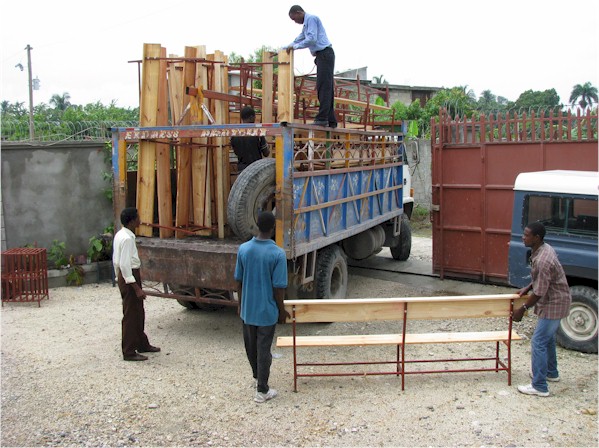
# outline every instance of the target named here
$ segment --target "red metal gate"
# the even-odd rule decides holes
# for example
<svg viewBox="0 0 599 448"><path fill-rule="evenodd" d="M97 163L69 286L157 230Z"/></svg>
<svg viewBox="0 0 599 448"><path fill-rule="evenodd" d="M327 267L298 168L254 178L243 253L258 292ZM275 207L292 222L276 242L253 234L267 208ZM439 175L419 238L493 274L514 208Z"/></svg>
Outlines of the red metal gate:
<svg viewBox="0 0 599 448"><path fill-rule="evenodd" d="M438 123L431 121L432 157L433 244L433 270L443 278L448 277L478 280L487 283L507 284L508 247L512 217L513 187L518 173L553 169L598 170L597 135L597 115L566 114L530 115L498 117L491 115L477 120L452 118L442 109Z"/></svg>

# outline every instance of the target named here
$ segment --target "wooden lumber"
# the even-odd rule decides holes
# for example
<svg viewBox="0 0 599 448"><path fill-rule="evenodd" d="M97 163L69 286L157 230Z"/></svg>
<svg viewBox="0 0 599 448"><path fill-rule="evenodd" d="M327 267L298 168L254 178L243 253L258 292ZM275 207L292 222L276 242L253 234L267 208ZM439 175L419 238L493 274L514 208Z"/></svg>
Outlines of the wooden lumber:
<svg viewBox="0 0 599 448"><path fill-rule="evenodd" d="M211 210L210 183L208 178L209 158L210 151L207 147L207 138L194 138L193 143L198 145L192 151L192 197L194 224L203 227L211 227ZM196 65L196 73L195 86L205 92L208 86L208 69L205 63L199 62ZM197 58L206 58L206 46L196 46ZM211 230L201 229L195 234L206 235L211 235ZM202 124L208 124L208 118L203 115ZM208 101L204 99L204 104L208 106Z"/></svg>
<svg viewBox="0 0 599 448"><path fill-rule="evenodd" d="M148 225L153 223L156 177L155 167L156 157L156 143L143 140L139 142L138 161L137 194L136 203L141 222L145 224L138 227L138 234L142 236L152 236L152 227ZM160 66L159 58L161 54L161 46L157 44L144 44L142 70L142 89L140 101L140 126L149 127L157 125Z"/></svg>
<svg viewBox="0 0 599 448"><path fill-rule="evenodd" d="M156 147L156 157L157 187L159 232L160 238L171 238L174 234L172 227L173 223L172 208L171 181L170 156L170 146L168 140L161 140L165 143L158 143ZM168 126L168 96L167 73L166 49L167 48L161 48L160 73L159 84L158 105L157 126Z"/></svg>
<svg viewBox="0 0 599 448"><path fill-rule="evenodd" d="M167 70L168 74L169 102L171 113L171 124L173 125L180 120L183 109L183 98L184 94L183 77L183 62L170 63ZM176 58L177 56L173 54L169 54L169 58Z"/></svg>
<svg viewBox="0 0 599 448"><path fill-rule="evenodd" d="M261 119L262 123L273 123L273 82L274 66L272 63L274 59L271 51L263 50L262 60L264 64L262 67L262 90Z"/></svg>
<svg viewBox="0 0 599 448"><path fill-rule="evenodd" d="M292 307L297 307L295 312L297 322L334 322L338 321L351 322L386 320L402 320L404 316L403 304L407 302L407 318L411 320L450 319L485 317L508 317L510 312L509 303L511 299L515 301L515 307L521 306L526 297L520 298L515 294L503 295L430 297L381 299L316 300L285 300L285 309L291 313Z"/></svg>
<svg viewBox="0 0 599 448"><path fill-rule="evenodd" d="M225 197L225 188L224 184L226 171L224 166L225 160L224 154L225 150L223 146L223 138L218 137L213 140L216 146L215 151L215 168L216 178L215 183L216 189L215 193L217 220L218 238L224 238L225 234L224 230L226 201L229 196ZM217 91L222 91L223 89L224 54L220 51L215 51L214 55L213 74L213 89ZM216 101L214 117L216 124L224 124L226 119L225 104L221 101Z"/></svg>
<svg viewBox="0 0 599 448"><path fill-rule="evenodd" d="M292 123L294 119L293 111L294 113L294 85L293 62L293 51L287 53L287 51L283 49L278 54L279 69L278 78L278 92L277 121Z"/></svg>
<svg viewBox="0 0 599 448"><path fill-rule="evenodd" d="M191 198L191 148L188 146L192 139L181 139L181 144L178 148L177 169L177 185L176 208L176 215L175 222L177 227L187 227L191 220L190 206ZM186 60L183 64L183 87L195 84L195 73L196 63ZM197 51L196 47L185 47L185 58L191 59L196 57ZM183 111L189 103L189 97L185 95L182 102ZM189 125L189 115L182 117L181 125ZM175 231L176 238L181 238L185 236L184 232Z"/></svg>
<svg viewBox="0 0 599 448"><path fill-rule="evenodd" d="M382 345L415 344L457 343L476 342L486 342L505 341L509 340L509 336L508 331L485 331L483 332L455 332L421 333L417 334L411 333L407 333L404 342L402 334L343 335L296 336L296 346L301 347L340 346L359 346ZM276 347L293 347L293 337L289 336L277 337ZM512 332L511 336L511 340L521 340L522 338L516 332Z"/></svg>

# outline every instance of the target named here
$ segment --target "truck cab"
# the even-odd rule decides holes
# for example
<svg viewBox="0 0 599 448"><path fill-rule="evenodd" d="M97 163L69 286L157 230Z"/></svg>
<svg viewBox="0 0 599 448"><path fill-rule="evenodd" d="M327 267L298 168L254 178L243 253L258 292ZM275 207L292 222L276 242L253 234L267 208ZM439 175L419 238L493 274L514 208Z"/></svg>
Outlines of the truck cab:
<svg viewBox="0 0 599 448"><path fill-rule="evenodd" d="M544 241L553 247L564 269L572 295L572 303L569 315L562 320L557 335L557 341L563 347L589 353L597 353L598 320L597 315L598 247L598 208L599 172L554 170L519 174L515 182L511 235L509 246L508 279L510 284L519 288L526 286L531 282L529 261L530 249L524 246L522 239L524 229L528 223L538 221L545 225L546 231Z"/></svg>

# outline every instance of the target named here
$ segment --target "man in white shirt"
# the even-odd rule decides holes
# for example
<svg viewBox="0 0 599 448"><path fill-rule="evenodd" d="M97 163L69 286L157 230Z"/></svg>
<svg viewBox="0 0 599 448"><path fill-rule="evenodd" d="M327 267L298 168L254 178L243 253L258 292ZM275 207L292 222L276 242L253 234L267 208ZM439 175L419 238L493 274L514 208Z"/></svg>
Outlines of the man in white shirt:
<svg viewBox="0 0 599 448"><path fill-rule="evenodd" d="M149 358L141 353L148 352L159 352L160 348L151 345L144 330L145 323L144 294L141 284L140 269L141 264L136 246L134 229L140 225L140 219L136 208L130 207L123 210L120 217L123 227L115 235L113 245L113 263L116 277L123 302L122 337L122 349L124 360L129 361L144 361Z"/></svg>

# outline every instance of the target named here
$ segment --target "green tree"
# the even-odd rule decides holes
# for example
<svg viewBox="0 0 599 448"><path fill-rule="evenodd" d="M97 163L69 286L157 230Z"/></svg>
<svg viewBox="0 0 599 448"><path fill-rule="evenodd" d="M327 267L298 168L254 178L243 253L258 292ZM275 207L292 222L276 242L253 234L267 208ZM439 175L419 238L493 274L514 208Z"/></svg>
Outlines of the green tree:
<svg viewBox="0 0 599 448"><path fill-rule="evenodd" d="M70 98L71 98L69 93L65 91L62 95L56 94L53 95L49 101L50 104L54 106L57 110L61 111L65 111L70 105L71 107Z"/></svg>
<svg viewBox="0 0 599 448"><path fill-rule="evenodd" d="M582 85L581 84L577 84L574 86L569 99L570 104L574 105L577 101L580 107L584 109L588 106L592 108L593 103L598 103L598 92L597 87L593 86L590 82L587 82Z"/></svg>
<svg viewBox="0 0 599 448"><path fill-rule="evenodd" d="M509 103L508 106L511 109L515 109L518 111L533 111L537 112L541 110L547 112L553 109L556 113L560 108L560 99L555 89L554 88L543 91L538 91L528 90L522 93L514 103Z"/></svg>
<svg viewBox="0 0 599 448"><path fill-rule="evenodd" d="M384 75L381 74L380 76L373 76L372 83L375 84L388 84L387 80L384 79Z"/></svg>

